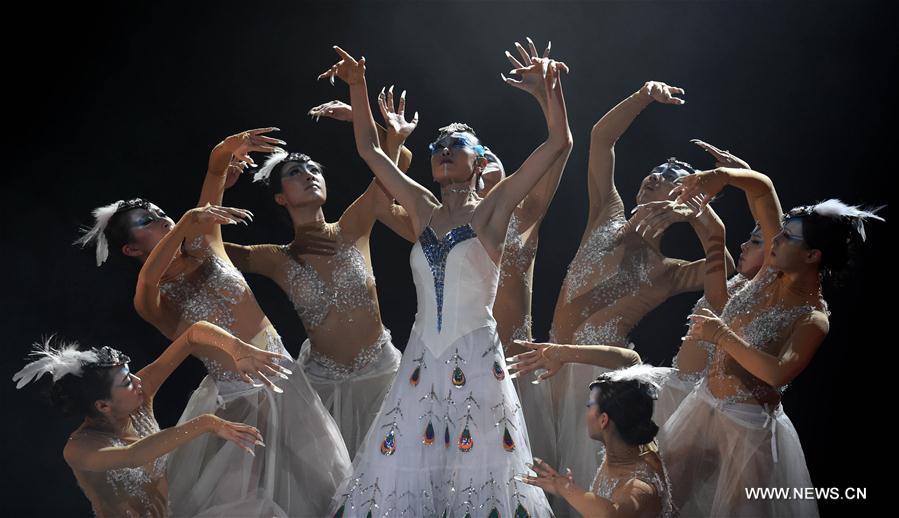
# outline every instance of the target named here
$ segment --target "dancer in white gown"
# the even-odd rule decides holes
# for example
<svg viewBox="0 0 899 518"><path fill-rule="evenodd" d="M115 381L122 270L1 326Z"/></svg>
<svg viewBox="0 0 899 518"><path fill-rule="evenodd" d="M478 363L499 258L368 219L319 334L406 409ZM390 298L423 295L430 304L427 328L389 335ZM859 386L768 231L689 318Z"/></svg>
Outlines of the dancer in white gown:
<svg viewBox="0 0 899 518"><path fill-rule="evenodd" d="M168 469L170 506L173 516L234 516L249 501L265 500L288 516L323 516L339 482L350 473L350 460L337 426L299 366L291 362L292 377L277 381L273 388L249 384L236 376L233 363L225 356L204 350L198 354L209 373L189 400L180 422L210 412L224 419L254 426L262 433L266 447L257 457L244 456L238 448L207 436L195 440L172 453ZM97 242L98 261L107 257L107 243L142 262L135 298L136 311L165 335L172 338L197 321L205 320L264 350L287 353L279 335L260 308L242 275L229 261L223 247L220 224L233 224L253 217L247 211L219 206L225 187L235 181L242 168L232 157L251 162L249 151L271 151L280 141L262 136L271 128L229 136L213 150L198 207L187 212L176 224L156 206L143 200L119 201L94 211L96 224L81 242Z"/></svg>
<svg viewBox="0 0 899 518"><path fill-rule="evenodd" d="M491 516L546 516L552 514L543 493L514 479L516 474L524 473L531 456L525 439L527 432L516 392L507 373L491 310L496 292L502 247L512 211L571 141L559 77L564 64L541 60L531 66L544 69L549 108L547 113L548 137L515 174L499 183L482 201L473 191L486 162L483 149L469 127L457 123L446 128L432 147L432 173L443 189L441 203L426 189L402 174L378 146L368 102L363 60L357 61L337 47L342 60L321 77L339 77L350 85L358 151L378 178L410 214L415 233L420 236L410 259L418 297L418 312L397 376L372 427L354 461L354 474L343 483L332 508L340 516L378 516L408 513L413 516L462 516L476 513Z"/></svg>

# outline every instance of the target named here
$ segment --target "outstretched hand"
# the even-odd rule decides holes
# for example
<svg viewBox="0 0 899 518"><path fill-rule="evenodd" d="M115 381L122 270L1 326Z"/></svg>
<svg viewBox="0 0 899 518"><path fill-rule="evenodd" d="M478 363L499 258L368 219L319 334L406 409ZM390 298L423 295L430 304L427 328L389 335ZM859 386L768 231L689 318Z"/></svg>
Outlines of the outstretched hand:
<svg viewBox="0 0 899 518"><path fill-rule="evenodd" d="M723 151L720 149L699 139L693 139L689 141L695 144L708 153L715 159L715 167L726 167L747 169L751 169L750 165L745 161L725 150Z"/></svg>
<svg viewBox="0 0 899 518"><path fill-rule="evenodd" d="M551 48L551 41L547 46L542 55L538 54L536 47L531 39L527 37L530 53L519 43L515 41L515 46L522 58L520 63L510 52L506 51L505 55L515 69L510 74L514 73L520 76L520 81L501 74L503 81L512 86L530 93L544 106L547 100L547 95L542 78L545 74L545 66L549 60Z"/></svg>
<svg viewBox="0 0 899 518"><path fill-rule="evenodd" d="M333 46L334 49L341 59L329 69L318 76L318 80L328 78L333 87L335 83L335 77L339 78L349 85L357 84L364 79L365 71L365 58L364 56L357 60L338 46Z"/></svg>
<svg viewBox="0 0 899 518"><path fill-rule="evenodd" d="M352 122L352 107L338 100L333 100L314 107L309 110L308 115L313 118L316 122L322 117L330 118L341 121Z"/></svg>
<svg viewBox="0 0 899 518"><path fill-rule="evenodd" d="M517 345L530 350L507 359L510 378L517 378L541 369L545 371L537 376L537 379L530 383L538 384L542 381L551 377L558 373L564 363L560 359L558 352L558 345L550 343L538 343L520 340L513 340Z"/></svg>
<svg viewBox="0 0 899 518"><path fill-rule="evenodd" d="M395 109L394 101L393 84L386 93L383 87L378 96L378 104L388 132L398 136L405 140L414 130L417 126L419 119L418 111L415 112L411 121L406 121L405 116L405 100L406 92L404 89L400 96L398 105Z"/></svg>
<svg viewBox="0 0 899 518"><path fill-rule="evenodd" d="M684 95L685 91L681 88L670 86L662 82L650 81L645 83L641 90L644 93L650 96L654 101L666 104L682 105L685 104L685 100L674 96L679 95Z"/></svg>

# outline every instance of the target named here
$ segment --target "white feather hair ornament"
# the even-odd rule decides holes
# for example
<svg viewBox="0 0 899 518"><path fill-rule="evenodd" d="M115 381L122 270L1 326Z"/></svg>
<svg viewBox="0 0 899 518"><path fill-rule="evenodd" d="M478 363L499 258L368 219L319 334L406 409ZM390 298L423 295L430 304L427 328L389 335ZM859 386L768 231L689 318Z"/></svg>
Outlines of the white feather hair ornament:
<svg viewBox="0 0 899 518"><path fill-rule="evenodd" d="M847 217L853 219L854 227L864 243L866 236L864 225L864 221L869 218L884 221L884 218L876 215L877 211L881 210L884 206L877 207L872 209L865 209L858 205L852 206L846 204L838 199L829 199L811 206L812 211L822 216L834 218Z"/></svg>
<svg viewBox="0 0 899 518"><path fill-rule="evenodd" d="M38 359L28 364L14 375L12 380L17 383L16 388L20 389L31 382L39 379L49 372L54 382L69 374L81 377L85 364L96 363L99 359L97 353L93 351L84 351L78 350L78 342L64 343L55 348L51 346L53 336L44 339L43 343L33 343L34 350L29 355Z"/></svg>
<svg viewBox="0 0 899 518"><path fill-rule="evenodd" d="M653 386L656 390L660 390L662 386L675 371L673 368L662 367L658 367L648 364L640 364L631 367L615 370L605 373L600 377L605 380L614 382L636 380Z"/></svg>
<svg viewBox="0 0 899 518"><path fill-rule="evenodd" d="M277 151L270 154L267 158L264 164L253 176L253 182L258 182L260 181L268 184L272 172L276 166L286 159L289 155L287 151Z"/></svg>
<svg viewBox="0 0 899 518"><path fill-rule="evenodd" d="M96 208L92 211L95 221L93 227L85 230L82 236L72 244L79 244L83 248L93 241L96 241L96 262L98 267L102 265L107 259L109 254L107 237L105 235L105 231L110 219L119 209L124 200L119 200L111 204Z"/></svg>

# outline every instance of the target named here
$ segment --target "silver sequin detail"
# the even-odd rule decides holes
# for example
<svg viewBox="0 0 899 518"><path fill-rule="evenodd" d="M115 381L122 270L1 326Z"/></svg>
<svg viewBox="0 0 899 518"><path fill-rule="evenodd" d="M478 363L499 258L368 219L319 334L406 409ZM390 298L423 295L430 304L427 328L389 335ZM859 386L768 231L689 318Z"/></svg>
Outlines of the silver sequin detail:
<svg viewBox="0 0 899 518"><path fill-rule="evenodd" d="M158 458L150 465L149 469L142 467L110 469L105 472L107 482L112 489L114 495L125 498L136 498L148 511L145 516L154 516L153 507L159 503L152 501L144 488L148 485L154 483L165 475L168 453ZM131 422L138 438L142 439L161 430L155 418L142 406L140 409L130 415ZM84 433L108 437L108 446L113 447L125 447L129 444L118 437L108 434L91 430L85 430Z"/></svg>
<svg viewBox="0 0 899 518"><path fill-rule="evenodd" d="M781 304L776 304L757 315L740 330L734 330L749 346L761 350L798 319L813 312L816 308L809 305L787 307ZM721 319L730 326L740 316L750 315L760 301L763 292L778 276L778 271L770 269L757 280L749 282L728 301L722 312ZM729 380L737 389L737 393L724 399L730 402L740 402L749 397L759 400L763 400L771 395L771 390L776 390L779 395L783 394L788 386L771 387L761 381L748 388L735 376L726 374L730 356L722 349L716 349L713 361L718 372L719 379ZM829 314L826 308L826 302L822 301L825 312Z"/></svg>
<svg viewBox="0 0 899 518"><path fill-rule="evenodd" d="M596 266L600 264L604 258L612 252L620 235L619 231L626 223L625 218L614 218L605 224L596 228L586 241L578 250L568 269L564 283L567 292L566 303L570 303L576 294L580 293L595 272Z"/></svg>
<svg viewBox="0 0 899 518"><path fill-rule="evenodd" d="M688 383L695 384L708 375L709 368L713 360L713 356L716 349L715 345L711 343L703 341L696 341L695 344L707 352L707 357L704 369L701 371L688 373L677 370L675 375L681 380ZM734 294L742 289L749 280L740 273L727 280L727 292L729 297L733 297ZM691 314L696 314L702 309L711 309L704 294L697 301L692 309ZM675 355L672 365L673 369L678 369L677 360L677 355Z"/></svg>
<svg viewBox="0 0 899 518"><path fill-rule="evenodd" d="M355 357L351 365L345 365L337 362L330 357L320 352L314 350L310 350L309 361L313 362L327 371L325 375L328 379L335 380L346 380L353 376L378 358L381 354L386 344L390 341L391 337L390 333L387 329L383 329L382 333L376 342L360 350Z"/></svg>
<svg viewBox="0 0 899 518"><path fill-rule="evenodd" d="M623 347L627 347L633 350L634 344L628 342L626 336L619 333L619 326L623 319L621 316L617 316L599 325L595 325L591 323L586 323L574 333L573 338L574 345L609 345Z"/></svg>
<svg viewBox="0 0 899 518"><path fill-rule="evenodd" d="M511 335L511 339L514 340L530 341L532 338L532 316L529 314L524 316L524 320L521 325L513 330Z"/></svg>
<svg viewBox="0 0 899 518"><path fill-rule="evenodd" d="M622 484L634 479L642 481L653 486L662 502L659 518L668 518L674 516L674 508L671 499L671 484L663 463L661 475L654 471L643 461L638 462L633 473L619 478L612 478L608 476L605 467L605 459L604 459L592 483L592 492L610 501L615 490Z"/></svg>
<svg viewBox="0 0 899 518"><path fill-rule="evenodd" d="M314 328L322 324L332 309L342 312L348 312L361 307L366 308L374 316L377 312L376 302L369 290L369 282L374 283L374 279L361 252L354 245L339 246L334 255L327 259L327 264L333 267L330 282L326 283L313 266L297 262L290 252L288 245L280 248L288 258L287 276L289 288L288 295L304 325Z"/></svg>
<svg viewBox="0 0 899 518"><path fill-rule="evenodd" d="M218 382L243 382L239 374L225 367L218 361L202 357L201 359L210 376ZM266 329L266 345L265 350L278 353L289 354L283 344L281 338L272 328ZM289 362L283 361L284 365L288 366Z"/></svg>
<svg viewBox="0 0 899 518"><path fill-rule="evenodd" d="M513 211L508 227L504 244L498 286L502 286L505 280L513 275L520 276L523 285L529 289L528 272L534 261L537 251L537 244L536 239L528 242L522 239L522 232L521 223Z"/></svg>
<svg viewBox="0 0 899 518"><path fill-rule="evenodd" d="M176 307L182 320L192 323L200 321L207 321L231 332L235 319L232 309L234 305L239 304L250 291L243 276L234 266L220 258L202 242L202 235L192 242L189 248L199 251L203 257L203 262L188 278L185 273L181 273L171 280L161 284L160 291L165 298Z"/></svg>

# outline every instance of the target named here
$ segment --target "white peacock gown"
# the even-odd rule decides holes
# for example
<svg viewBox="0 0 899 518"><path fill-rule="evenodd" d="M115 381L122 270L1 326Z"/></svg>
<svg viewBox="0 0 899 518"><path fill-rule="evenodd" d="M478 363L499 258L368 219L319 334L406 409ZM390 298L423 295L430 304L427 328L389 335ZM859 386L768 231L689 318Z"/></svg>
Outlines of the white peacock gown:
<svg viewBox="0 0 899 518"><path fill-rule="evenodd" d="M528 473L525 462L532 462L526 427L516 391L508 375L492 311L500 271L483 246L469 223L452 229L441 239L427 226L412 250L410 261L418 298L416 319L396 377L353 463L353 474L342 483L331 506L334 517L431 516L545 517L553 514L541 489L516 481L514 475Z"/></svg>

